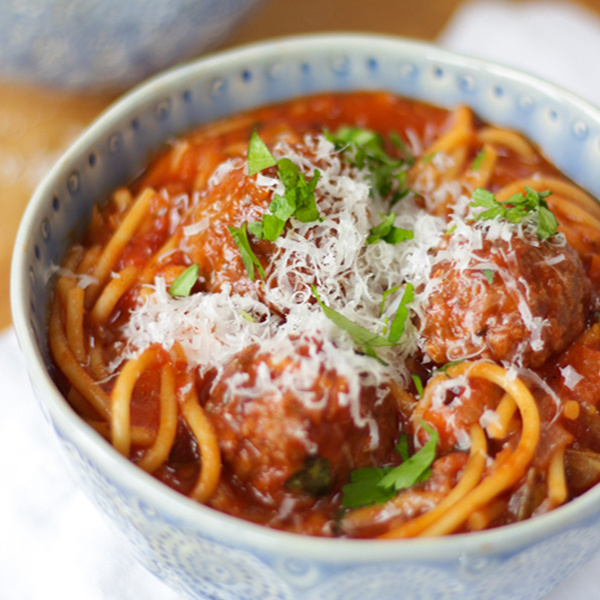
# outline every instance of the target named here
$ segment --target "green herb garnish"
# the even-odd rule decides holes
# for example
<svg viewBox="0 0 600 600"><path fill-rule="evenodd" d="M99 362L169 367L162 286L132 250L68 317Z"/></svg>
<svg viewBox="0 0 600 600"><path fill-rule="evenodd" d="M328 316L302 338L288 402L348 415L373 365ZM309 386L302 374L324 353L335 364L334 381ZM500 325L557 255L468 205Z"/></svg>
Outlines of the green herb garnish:
<svg viewBox="0 0 600 600"><path fill-rule="evenodd" d="M395 158L389 155L385 149L385 144L382 136L370 130L357 127L341 127L336 133L326 132L327 139L334 144L337 150L344 152L346 159L360 169L368 169L373 188L382 199L390 196L390 204L394 204L409 193L406 174L407 166L413 164L414 159L404 143L397 134L390 134L391 141L403 154L402 158Z"/></svg>
<svg viewBox="0 0 600 600"><path fill-rule="evenodd" d="M388 338L390 342L397 343L400 339L404 331L405 323L408 316L408 310L407 306L414 300L414 288L412 284L408 283L407 282L404 294L396 312L394 319L391 324L389 331Z"/></svg>
<svg viewBox="0 0 600 600"><path fill-rule="evenodd" d="M387 337L377 334L357 324L333 309L324 304L321 300L315 286L311 286L313 294L327 317L341 329L348 333L361 352L376 359L385 364L373 348L394 346L398 343L403 333L406 320L408 316L408 305L414 300L414 289L411 283L407 283L406 288L388 332ZM399 288L393 288L384 293L381 309L387 295Z"/></svg>
<svg viewBox="0 0 600 600"><path fill-rule="evenodd" d="M379 214L384 219L379 225L369 230L370 235L367 237L366 244L369 245L377 243L382 240L390 244L396 244L406 240L413 239L414 235L412 230L405 229L396 227L394 224L395 219L397 215L393 212L386 214Z"/></svg>
<svg viewBox="0 0 600 600"><path fill-rule="evenodd" d="M525 194L517 193L504 202L498 202L494 194L480 187L474 191L471 206L475 208L480 207L487 209L475 216L476 220L504 219L512 223L521 223L525 218L534 217L537 221L536 234L542 241L557 233L558 222L544 199L550 195L551 191L538 192L525 185Z"/></svg>
<svg viewBox="0 0 600 600"><path fill-rule="evenodd" d="M274 158L269 150L258 134L256 130L254 130L251 136L249 144L247 156L248 168L248 175L251 176L269 167L274 166L278 163Z"/></svg>
<svg viewBox="0 0 600 600"><path fill-rule="evenodd" d="M293 213L285 218L292 216L304 223L315 221L320 219L315 197L313 193L320 177L320 171L316 169L311 179L307 182L304 174L299 172L298 167L289 159L283 158L278 161L278 173L286 189L283 197L276 195L268 209L282 219L293 206Z"/></svg>
<svg viewBox="0 0 600 600"><path fill-rule="evenodd" d="M261 221L252 222L248 226L248 231L260 239L265 239L273 242L279 238L288 220L293 216L301 222L306 223L321 219L317 208L314 190L320 177L320 171L316 169L311 179L307 182L304 174L300 172L298 166L288 158L282 158L278 161L274 158L255 130L251 138L248 151L248 168L250 176L265 168L277 165L278 169L278 175L285 188L285 192L283 196L275 194L268 208L269 212L264 214Z"/></svg>
<svg viewBox="0 0 600 600"><path fill-rule="evenodd" d="M357 324L333 309L324 304L321 300L315 286L311 286L313 294L327 317L341 329L347 332L358 347L362 349L372 349L378 347L392 346L396 343L380 335L372 332L365 328Z"/></svg>
<svg viewBox="0 0 600 600"><path fill-rule="evenodd" d="M490 269L483 269L482 272L489 284L492 284L494 281L494 271Z"/></svg>
<svg viewBox="0 0 600 600"><path fill-rule="evenodd" d="M443 373L448 377L447 372L449 369L462 363L467 359L457 359L459 360L449 362L442 366L434 369L431 372L432 376L434 376Z"/></svg>
<svg viewBox="0 0 600 600"><path fill-rule="evenodd" d="M410 167L415 163L415 159L412 153L403 140L399 137L397 133L393 132L390 135L390 139L394 145L402 152L404 160Z"/></svg>
<svg viewBox="0 0 600 600"><path fill-rule="evenodd" d="M240 313L244 319L245 318L248 321L254 323L254 319L251 314L243 310L240 310Z"/></svg>
<svg viewBox="0 0 600 600"><path fill-rule="evenodd" d="M382 301L381 303L378 317L381 318L384 308L386 300L388 296L397 291L403 286L399 285L384 291L382 297Z"/></svg>
<svg viewBox="0 0 600 600"><path fill-rule="evenodd" d="M432 472L430 468L435 458L435 451L439 436L436 431L422 421L421 424L430 436L426 444L413 456L405 459L403 463L394 468L388 467L361 468L351 472L351 482L343 487L342 507L347 508L355 508L376 503L381 504L394 497L398 491L409 488L418 483L426 480ZM402 450L401 455L408 456L407 441Z"/></svg>
<svg viewBox="0 0 600 600"><path fill-rule="evenodd" d="M308 457L305 461L304 468L294 473L285 483L285 489L295 495L301 495L306 494L314 497L318 497L330 491L333 483L333 478L329 461L323 457L317 456L315 457Z"/></svg>
<svg viewBox="0 0 600 600"><path fill-rule="evenodd" d="M195 264L189 267L176 278L170 286L168 291L171 296L176 297L185 297L189 296L193 287L198 280L199 270L199 266Z"/></svg>
<svg viewBox="0 0 600 600"><path fill-rule="evenodd" d="M395 447L397 451L400 455L403 461L406 462L409 458L409 454L408 439L406 434L402 433L399 439L399 443Z"/></svg>
<svg viewBox="0 0 600 600"><path fill-rule="evenodd" d="M474 159L471 164L471 171L475 172L478 171L485 157L485 150L481 150Z"/></svg>
<svg viewBox="0 0 600 600"><path fill-rule="evenodd" d="M350 475L350 483L346 484L342 489L343 494L342 503L342 508L356 508L376 504L382 504L396 496L395 489L379 486L382 480L389 471L389 468L367 467L363 467L352 471Z"/></svg>
<svg viewBox="0 0 600 600"><path fill-rule="evenodd" d="M239 229L228 225L228 228L234 241L240 252L241 257L249 278L253 282L255 278L255 267L257 268L260 276L264 279L265 277L265 273L263 267L251 248L247 234L247 225L245 221Z"/></svg>
<svg viewBox="0 0 600 600"><path fill-rule="evenodd" d="M424 389L423 384L419 375L415 374L412 374L411 377L412 379L418 394L419 398L422 398L424 393Z"/></svg>

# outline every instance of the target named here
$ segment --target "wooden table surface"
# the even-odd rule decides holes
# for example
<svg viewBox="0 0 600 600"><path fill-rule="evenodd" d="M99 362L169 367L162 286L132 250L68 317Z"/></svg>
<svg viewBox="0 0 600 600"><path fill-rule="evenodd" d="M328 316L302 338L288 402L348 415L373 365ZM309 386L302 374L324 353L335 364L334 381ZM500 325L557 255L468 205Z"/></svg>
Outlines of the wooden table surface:
<svg viewBox="0 0 600 600"><path fill-rule="evenodd" d="M114 99L114 95L78 95L70 93L24 87L0 81L0 215L0 330L10 324L9 286L10 264L13 246L19 222L28 200L37 183L66 148L100 112ZM223 47L230 47L258 40L307 32L330 31L358 31L391 34L426 40L434 40L463 0L304 0L270 0L236 31ZM582 3L600 12L597 0L578 0Z"/></svg>

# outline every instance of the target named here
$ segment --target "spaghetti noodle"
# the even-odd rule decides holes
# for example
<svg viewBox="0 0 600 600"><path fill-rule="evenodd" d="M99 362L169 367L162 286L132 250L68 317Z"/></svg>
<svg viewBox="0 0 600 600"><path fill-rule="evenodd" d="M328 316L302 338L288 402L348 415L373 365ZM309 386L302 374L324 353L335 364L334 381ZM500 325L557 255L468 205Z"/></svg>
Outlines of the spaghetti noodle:
<svg viewBox="0 0 600 600"><path fill-rule="evenodd" d="M167 485L218 510L276 528L314 535L395 538L441 535L501 526L551 510L600 481L600 448L600 332L594 320L600 304L600 208L595 199L569 181L520 134L484 124L465 106L451 112L382 93L323 94L259 110L197 130L155 159L138 181L115 192L105 208L95 210L86 237L71 249L58 273L49 322L49 343L61 386L75 410L122 454Z"/></svg>

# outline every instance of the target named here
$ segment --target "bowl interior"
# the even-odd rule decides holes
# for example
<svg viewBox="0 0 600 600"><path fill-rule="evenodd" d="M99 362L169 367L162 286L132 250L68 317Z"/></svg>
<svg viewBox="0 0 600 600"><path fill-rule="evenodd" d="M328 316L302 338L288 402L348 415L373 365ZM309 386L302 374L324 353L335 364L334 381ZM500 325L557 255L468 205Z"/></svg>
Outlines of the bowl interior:
<svg viewBox="0 0 600 600"><path fill-rule="evenodd" d="M506 68L449 53L432 46L382 37L333 35L275 41L225 53L173 70L134 90L100 117L58 162L35 193L25 215L16 243L12 277L12 308L18 336L29 363L31 377L53 419L63 419L102 460L110 460L129 477L130 485L150 489L158 502L182 518L208 519L212 512L163 488L122 458L74 416L47 374L52 369L47 347L46 324L51 289L48 283L70 244L85 230L93 203L103 202L115 188L132 180L169 139L207 122L258 106L323 91L382 90L446 107L467 104L487 122L519 130L544 149L545 155L565 173L596 196L600 196L600 112L574 96L540 80ZM368 545L371 559L418 555L445 558L473 551L511 550L600 513L600 489L595 489L554 513L499 530L433 541L423 540L408 544L346 543L335 557L330 556L333 540L307 539L293 542L300 555L318 555L333 560L362 559ZM218 514L216 524L233 536L246 535L265 548L298 537L271 531Z"/></svg>

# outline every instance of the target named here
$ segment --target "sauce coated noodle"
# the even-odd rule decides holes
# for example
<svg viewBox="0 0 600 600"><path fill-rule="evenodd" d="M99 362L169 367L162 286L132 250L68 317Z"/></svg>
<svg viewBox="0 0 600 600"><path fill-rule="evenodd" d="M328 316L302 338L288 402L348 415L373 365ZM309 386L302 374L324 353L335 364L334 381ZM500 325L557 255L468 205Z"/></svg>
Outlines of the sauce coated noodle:
<svg viewBox="0 0 600 600"><path fill-rule="evenodd" d="M62 388L76 411L121 453L171 487L218 510L276 528L312 535L391 538L439 535L495 527L550 511L600 481L600 329L596 321L600 288L600 208L594 199L568 181L521 134L482 124L467 107L447 111L380 92L316 96L258 110L208 126L172 144L133 185L116 191L104 209L95 208L86 238L69 250L56 284L49 326L50 346Z"/></svg>

